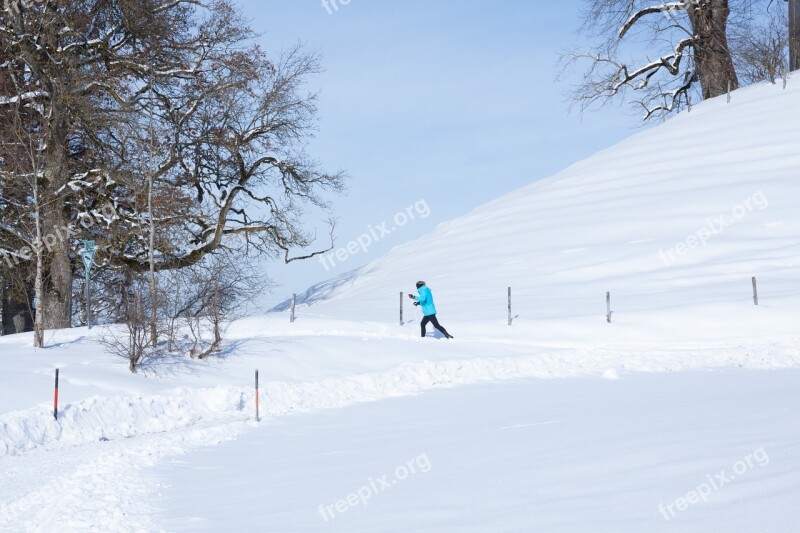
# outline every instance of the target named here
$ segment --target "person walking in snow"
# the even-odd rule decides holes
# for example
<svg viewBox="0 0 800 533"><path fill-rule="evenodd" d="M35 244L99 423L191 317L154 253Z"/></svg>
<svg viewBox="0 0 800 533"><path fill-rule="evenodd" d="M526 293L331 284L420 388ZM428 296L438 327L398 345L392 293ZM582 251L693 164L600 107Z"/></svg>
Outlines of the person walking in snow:
<svg viewBox="0 0 800 533"><path fill-rule="evenodd" d="M418 281L416 285L418 292L418 297L409 293L409 298L414 300L414 306L421 306L424 316L421 322L421 336L426 337L426 327L429 322L448 339L454 338L448 333L444 327L440 325L436 317L436 310L431 291L426 285L424 281Z"/></svg>

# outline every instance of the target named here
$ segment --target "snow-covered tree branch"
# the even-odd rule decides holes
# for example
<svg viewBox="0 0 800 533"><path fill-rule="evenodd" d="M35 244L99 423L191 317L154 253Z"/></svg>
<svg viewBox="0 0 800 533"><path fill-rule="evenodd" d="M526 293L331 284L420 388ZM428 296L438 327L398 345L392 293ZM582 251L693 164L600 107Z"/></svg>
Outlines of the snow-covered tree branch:
<svg viewBox="0 0 800 533"><path fill-rule="evenodd" d="M733 29L746 33L763 14L764 6L757 6L755 0L680 0L661 2L650 0L586 0L587 8L582 29L584 34L597 39L597 46L591 52L578 51L565 54L563 76L571 74L574 67L585 68L583 80L575 86L573 96L575 104L582 110L618 97L626 98L637 106L644 108L644 118L662 117L689 104L692 94L701 99L711 98L739 88L739 78L734 61L740 41L729 39Z"/></svg>
<svg viewBox="0 0 800 533"><path fill-rule="evenodd" d="M250 250L290 260L313 256L314 234L302 228L305 208L326 209L321 193L342 189L343 174L323 171L303 150L315 127L314 95L303 89L310 76L319 71L319 59L297 47L274 59L252 44L254 33L240 17L231 1L155 0L80 1L46 0L18 3L0 13L0 115L22 114L27 134L34 134L41 165L36 180L43 228L79 226L62 245L54 247L46 264L46 286L39 311L48 327L68 327L73 316L71 299L73 275L80 268L75 252L82 238L97 240L98 258L106 267L129 272L144 271L152 261L157 271L196 265L208 253L225 250ZM3 152L0 156L0 202L17 208L0 213L0 223L11 229L24 217L29 194L14 185L21 172L11 163L17 156L11 142L18 134L6 119L2 130ZM0 227L0 246L14 250L26 241Z"/></svg>

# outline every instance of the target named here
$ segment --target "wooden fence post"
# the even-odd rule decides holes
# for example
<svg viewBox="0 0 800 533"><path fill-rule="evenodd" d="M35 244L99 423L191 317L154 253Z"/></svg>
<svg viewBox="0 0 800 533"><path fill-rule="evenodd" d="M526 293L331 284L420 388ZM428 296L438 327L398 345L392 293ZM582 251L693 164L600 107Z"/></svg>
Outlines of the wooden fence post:
<svg viewBox="0 0 800 533"><path fill-rule="evenodd" d="M290 317L290 321L292 324L295 320L295 316L296 298L296 294L293 293L292 296L291 308Z"/></svg>
<svg viewBox="0 0 800 533"><path fill-rule="evenodd" d="M512 318L511 297L511 288L509 285L508 290L508 325L511 326L512 324Z"/></svg>
<svg viewBox="0 0 800 533"><path fill-rule="evenodd" d="M258 422L260 418L259 415L259 372L257 368L255 371L255 420Z"/></svg>
<svg viewBox="0 0 800 533"><path fill-rule="evenodd" d="M612 313L611 308L611 301L610 292L606 292L607 316L607 322L611 324L611 317Z"/></svg>
<svg viewBox="0 0 800 533"><path fill-rule="evenodd" d="M403 298L404 294L401 290L400 294L399 311L399 322L401 326L404 324L403 309Z"/></svg>
<svg viewBox="0 0 800 533"><path fill-rule="evenodd" d="M758 301L757 282L756 277L754 276L752 277L753 297L754 301L754 305L758 306L759 305Z"/></svg>
<svg viewBox="0 0 800 533"><path fill-rule="evenodd" d="M788 76L787 74L787 70L784 66L783 71L783 89L785 90L787 87Z"/></svg>

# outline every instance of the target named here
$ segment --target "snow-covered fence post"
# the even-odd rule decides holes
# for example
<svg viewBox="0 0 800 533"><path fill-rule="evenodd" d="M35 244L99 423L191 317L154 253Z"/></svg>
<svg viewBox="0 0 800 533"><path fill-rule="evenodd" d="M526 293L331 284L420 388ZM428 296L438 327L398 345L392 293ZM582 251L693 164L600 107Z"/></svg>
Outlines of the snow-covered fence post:
<svg viewBox="0 0 800 533"><path fill-rule="evenodd" d="M57 422L58 418L58 392L59 384L58 386L59 378L59 370L57 367L55 370L55 377L54 400L54 418Z"/></svg>
<svg viewBox="0 0 800 533"><path fill-rule="evenodd" d="M511 326L512 324L512 319L511 298L511 288L509 285L508 290L508 325Z"/></svg>
<svg viewBox="0 0 800 533"><path fill-rule="evenodd" d="M400 294L399 311L399 322L401 326L404 324L403 315L403 298L404 294L401 290Z"/></svg>
<svg viewBox="0 0 800 533"><path fill-rule="evenodd" d="M611 306L611 301L610 292L606 292L606 294L607 314L606 315L608 324L609 323L611 323L611 317L612 313Z"/></svg>
<svg viewBox="0 0 800 533"><path fill-rule="evenodd" d="M290 321L292 324L295 320L295 316L296 298L296 294L293 293L292 296L291 306L290 317Z"/></svg>
<svg viewBox="0 0 800 533"><path fill-rule="evenodd" d="M783 73L783 89L785 90L787 86L788 76L787 71L789 70L785 64L782 69Z"/></svg>
<svg viewBox="0 0 800 533"><path fill-rule="evenodd" d="M259 372L257 368L255 371L255 419L257 423L259 420Z"/></svg>
<svg viewBox="0 0 800 533"><path fill-rule="evenodd" d="M731 101L731 80L729 79L727 83L727 103L730 103Z"/></svg>
<svg viewBox="0 0 800 533"><path fill-rule="evenodd" d="M753 295L754 305L758 306L759 305L758 300L757 285L757 281L755 276L753 276L752 279Z"/></svg>

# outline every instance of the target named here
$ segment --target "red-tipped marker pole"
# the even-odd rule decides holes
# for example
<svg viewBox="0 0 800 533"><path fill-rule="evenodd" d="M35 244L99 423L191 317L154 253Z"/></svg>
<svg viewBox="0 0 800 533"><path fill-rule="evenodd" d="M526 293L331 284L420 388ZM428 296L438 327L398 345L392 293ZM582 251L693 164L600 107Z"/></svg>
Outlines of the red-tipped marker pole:
<svg viewBox="0 0 800 533"><path fill-rule="evenodd" d="M60 369L56 368L55 373L55 378L54 401L54 418L57 422L58 418L58 390L59 374L59 370Z"/></svg>
<svg viewBox="0 0 800 533"><path fill-rule="evenodd" d="M255 395L256 417L256 421L259 421L259 374L257 369L255 372Z"/></svg>

